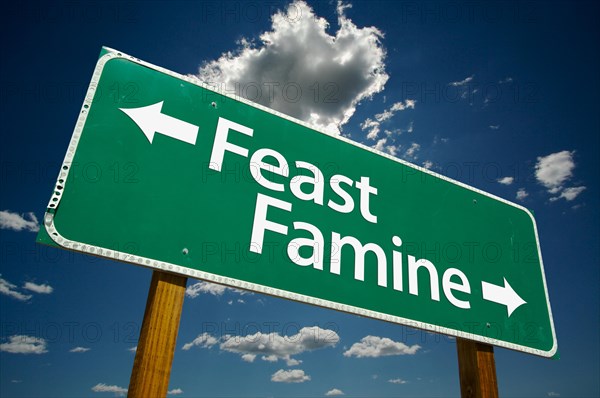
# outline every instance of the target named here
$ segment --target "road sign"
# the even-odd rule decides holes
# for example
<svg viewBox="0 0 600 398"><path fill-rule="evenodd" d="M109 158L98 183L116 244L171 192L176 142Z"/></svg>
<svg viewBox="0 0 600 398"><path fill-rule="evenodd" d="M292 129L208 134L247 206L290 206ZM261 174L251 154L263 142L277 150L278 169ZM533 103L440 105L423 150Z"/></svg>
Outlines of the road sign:
<svg viewBox="0 0 600 398"><path fill-rule="evenodd" d="M544 356L554 356L557 347L534 217L525 208L341 137L318 131L306 124L262 106L213 90L194 78L175 73L106 48L98 62L49 205L38 240L70 249L231 286Z"/></svg>

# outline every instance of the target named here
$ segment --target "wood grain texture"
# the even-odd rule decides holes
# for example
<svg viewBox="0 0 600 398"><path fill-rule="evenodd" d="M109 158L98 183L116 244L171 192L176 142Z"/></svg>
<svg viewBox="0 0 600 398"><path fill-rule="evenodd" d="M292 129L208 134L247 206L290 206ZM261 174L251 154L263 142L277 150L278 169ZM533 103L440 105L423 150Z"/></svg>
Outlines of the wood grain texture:
<svg viewBox="0 0 600 398"><path fill-rule="evenodd" d="M457 348L461 394L461 398L498 398L498 389L493 347L489 345L463 339L457 337Z"/></svg>
<svg viewBox="0 0 600 398"><path fill-rule="evenodd" d="M128 391L128 398L153 398L166 397L168 389L171 367L174 354L186 286L187 278L159 271L153 271L148 297Z"/></svg>

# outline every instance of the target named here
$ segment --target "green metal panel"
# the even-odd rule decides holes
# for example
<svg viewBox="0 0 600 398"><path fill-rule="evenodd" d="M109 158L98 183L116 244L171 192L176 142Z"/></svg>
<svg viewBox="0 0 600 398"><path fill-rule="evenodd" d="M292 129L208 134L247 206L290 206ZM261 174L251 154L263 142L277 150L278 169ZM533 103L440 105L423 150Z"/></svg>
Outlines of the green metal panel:
<svg viewBox="0 0 600 398"><path fill-rule="evenodd" d="M45 219L45 229L37 239L71 249L274 295L550 357L556 352L556 342L534 217L522 207L344 139L319 132L298 121L251 103L214 92L191 78L184 77L106 48L96 69ZM342 248L339 274L332 272L331 253L341 249L331 244L333 233L354 237L363 244L374 243L385 254L386 286L378 285L378 263L375 253L365 255L364 281L355 276L355 252L348 244ZM294 222L309 223L324 235L323 269L298 265L288 256L287 247L293 238L313 238L307 230L294 228ZM181 130L157 127L151 143L129 111L162 102L161 120L198 127L194 145L177 137ZM287 235L266 229L261 254L250 251L258 194L291 204L291 212L269 206L266 219L287 227ZM324 189L323 204L297 198L289 187L293 176L313 174L295 164L296 160L311 163L322 171ZM258 169L249 159L260 148L268 148L281 154L289 165L289 178L263 170L261 178L284 185L283 192L266 188L252 176ZM252 136L230 129L227 142L249 150L247 157L226 150L220 172L209 168L220 117L252 129ZM353 181L353 186L341 185L354 201L354 210L343 214L328 206L329 199L339 204L344 200L329 186L333 175L342 175ZM450 267L461 271L469 282L469 291L450 290L450 296L469 304L469 309L453 305L444 287L443 276ZM418 294L411 293L408 256L429 261L435 267L436 277L423 268L417 271ZM376 223L367 220L360 210L361 192L355 184L365 176L378 193L369 195L368 211L378 219ZM401 258L402 272L394 272L393 251ZM439 300L432 299L431 278L439 294ZM314 251L306 246L299 251L305 258ZM310 184L302 185L303 193L312 192ZM503 300L513 299L512 313ZM402 239L401 247L393 243L394 235ZM460 284L458 275L448 281ZM515 292L505 288L505 278ZM264 159L276 165L274 157ZM402 284L394 284L401 274Z"/></svg>

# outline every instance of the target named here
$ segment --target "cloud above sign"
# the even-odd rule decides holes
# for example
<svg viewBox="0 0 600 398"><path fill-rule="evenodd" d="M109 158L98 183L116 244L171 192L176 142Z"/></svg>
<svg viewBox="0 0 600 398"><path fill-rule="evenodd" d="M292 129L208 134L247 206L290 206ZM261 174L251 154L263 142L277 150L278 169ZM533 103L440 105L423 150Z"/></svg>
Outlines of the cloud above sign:
<svg viewBox="0 0 600 398"><path fill-rule="evenodd" d="M244 39L239 42L240 47L235 51L224 53L219 59L207 62L199 69L198 77L209 85L213 85L286 114L307 122L331 132L339 133L342 125L346 123L354 113L358 103L383 90L388 77L385 71L385 51L381 43L382 33L375 27L357 27L345 14L345 10L351 6L339 2L337 7L338 29L334 34L327 33L329 22L319 16L303 1L294 1L283 11L279 11L272 16L272 29L259 35L260 44Z"/></svg>
<svg viewBox="0 0 600 398"><path fill-rule="evenodd" d="M535 167L535 175L538 182L544 186L550 194L559 196L550 197L551 202L556 201L563 198L567 201L572 201L587 188L585 186L569 187L565 187L565 184L569 182L572 178L575 167L574 156L575 152L564 150L546 156L538 157Z"/></svg>

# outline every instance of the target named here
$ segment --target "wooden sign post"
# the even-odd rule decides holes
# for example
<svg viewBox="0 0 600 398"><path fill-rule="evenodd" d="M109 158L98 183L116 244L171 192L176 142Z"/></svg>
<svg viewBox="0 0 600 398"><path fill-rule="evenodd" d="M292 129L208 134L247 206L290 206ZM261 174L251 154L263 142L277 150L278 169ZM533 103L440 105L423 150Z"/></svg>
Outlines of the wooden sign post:
<svg viewBox="0 0 600 398"><path fill-rule="evenodd" d="M166 397L169 385L169 380L186 287L187 278L185 277L155 270L152 277L141 330L128 391L128 398Z"/></svg>
<svg viewBox="0 0 600 398"><path fill-rule="evenodd" d="M493 346L460 338L457 338L457 348L459 371L461 394L461 398L498 398L498 391Z"/></svg>

